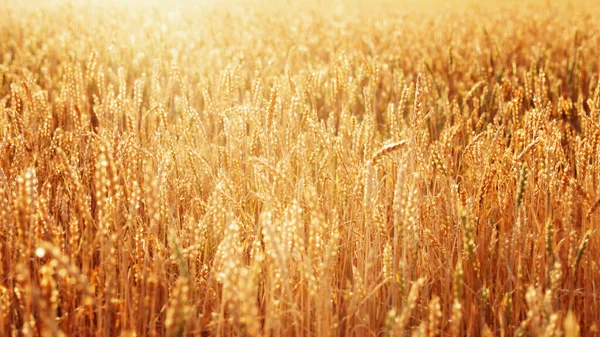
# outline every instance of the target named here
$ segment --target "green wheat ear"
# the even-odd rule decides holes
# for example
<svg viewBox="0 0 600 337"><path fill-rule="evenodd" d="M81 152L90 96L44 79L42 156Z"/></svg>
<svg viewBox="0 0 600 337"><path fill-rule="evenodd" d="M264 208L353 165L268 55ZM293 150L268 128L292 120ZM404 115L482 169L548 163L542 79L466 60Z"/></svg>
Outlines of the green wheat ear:
<svg viewBox="0 0 600 337"><path fill-rule="evenodd" d="M176 233L174 228L169 231L169 241L171 245L171 249L173 250L173 256L183 274L184 277L189 280L191 277L188 265L184 256L182 247L179 241L179 237Z"/></svg>
<svg viewBox="0 0 600 337"><path fill-rule="evenodd" d="M592 230L588 230L585 234L581 242L577 251L575 264L574 264L573 269L574 273L576 271L580 263L586 248L588 245L591 235Z"/></svg>

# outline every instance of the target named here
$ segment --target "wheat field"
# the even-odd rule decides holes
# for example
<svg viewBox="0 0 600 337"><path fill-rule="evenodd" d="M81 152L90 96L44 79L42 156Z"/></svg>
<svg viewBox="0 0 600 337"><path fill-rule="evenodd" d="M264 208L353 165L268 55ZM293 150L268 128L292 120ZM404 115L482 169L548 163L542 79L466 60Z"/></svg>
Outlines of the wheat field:
<svg viewBox="0 0 600 337"><path fill-rule="evenodd" d="M130 2L5 0L0 6L0 336L591 336L600 334L600 242L597 228L600 223L600 10L593 2L524 0L511 2L342 0L328 2L271 0L182 2L174 4Z"/></svg>

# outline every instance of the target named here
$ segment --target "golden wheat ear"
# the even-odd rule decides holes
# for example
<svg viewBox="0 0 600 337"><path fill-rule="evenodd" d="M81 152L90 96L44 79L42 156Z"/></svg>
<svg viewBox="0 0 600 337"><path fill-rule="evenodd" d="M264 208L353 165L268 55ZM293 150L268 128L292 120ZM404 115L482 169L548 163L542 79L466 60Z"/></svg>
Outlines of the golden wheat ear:
<svg viewBox="0 0 600 337"><path fill-rule="evenodd" d="M381 159L386 156L390 154L404 146L409 141L405 140L404 140L397 142L386 145L376 152L372 157L371 161L375 163L376 163Z"/></svg>

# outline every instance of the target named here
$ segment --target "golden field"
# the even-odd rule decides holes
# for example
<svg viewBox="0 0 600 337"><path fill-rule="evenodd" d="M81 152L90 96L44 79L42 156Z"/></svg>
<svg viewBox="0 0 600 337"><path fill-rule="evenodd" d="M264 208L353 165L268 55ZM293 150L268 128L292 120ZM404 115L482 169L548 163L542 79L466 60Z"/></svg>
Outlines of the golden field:
<svg viewBox="0 0 600 337"><path fill-rule="evenodd" d="M598 235L600 216L600 9L591 2L563 1L458 2L370 1L209 1L176 5L85 1L4 1L0 6L0 336L592 336L600 333L600 242Z"/></svg>

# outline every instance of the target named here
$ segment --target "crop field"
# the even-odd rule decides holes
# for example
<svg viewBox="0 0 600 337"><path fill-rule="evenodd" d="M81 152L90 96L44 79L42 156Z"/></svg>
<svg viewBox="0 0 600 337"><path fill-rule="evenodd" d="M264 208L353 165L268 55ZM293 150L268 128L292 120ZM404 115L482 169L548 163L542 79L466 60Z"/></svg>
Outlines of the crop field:
<svg viewBox="0 0 600 337"><path fill-rule="evenodd" d="M600 7L592 1L415 1L369 0L306 1L266 0L111 2L88 0L3 0L0 4L0 336L554 336L592 336L600 334L600 23Z"/></svg>

